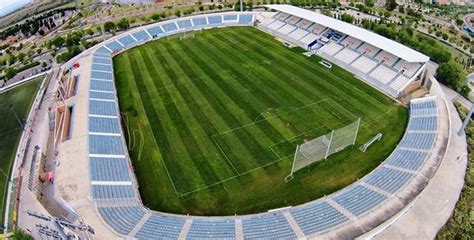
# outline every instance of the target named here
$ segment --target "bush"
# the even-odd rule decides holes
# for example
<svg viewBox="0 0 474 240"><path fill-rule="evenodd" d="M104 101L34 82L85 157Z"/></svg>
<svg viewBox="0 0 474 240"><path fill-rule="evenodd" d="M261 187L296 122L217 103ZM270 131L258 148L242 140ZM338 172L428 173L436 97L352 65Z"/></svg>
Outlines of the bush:
<svg viewBox="0 0 474 240"><path fill-rule="evenodd" d="M108 32L112 32L116 30L116 26L114 22L109 21L105 23L104 26L104 31Z"/></svg>
<svg viewBox="0 0 474 240"><path fill-rule="evenodd" d="M160 14L154 13L150 16L150 20L151 19L155 21L159 20L161 16L159 15Z"/></svg>
<svg viewBox="0 0 474 240"><path fill-rule="evenodd" d="M341 16L341 20L348 23L353 23L354 21L354 17L352 15L345 13L344 12Z"/></svg>
<svg viewBox="0 0 474 240"><path fill-rule="evenodd" d="M461 68L458 64L451 60L451 61L441 63L438 68L436 74L438 80L454 89L455 90L464 94L469 93L470 89L467 85L466 77Z"/></svg>
<svg viewBox="0 0 474 240"><path fill-rule="evenodd" d="M125 30L129 28L130 24L129 20L126 18L122 18L122 20L121 18L117 24L117 27L121 30Z"/></svg>

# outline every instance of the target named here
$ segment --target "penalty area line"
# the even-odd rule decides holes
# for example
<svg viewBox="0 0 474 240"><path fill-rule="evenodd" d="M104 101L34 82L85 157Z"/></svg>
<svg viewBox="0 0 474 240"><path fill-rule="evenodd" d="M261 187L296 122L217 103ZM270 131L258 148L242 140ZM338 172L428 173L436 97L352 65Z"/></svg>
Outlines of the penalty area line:
<svg viewBox="0 0 474 240"><path fill-rule="evenodd" d="M283 156L285 157L280 157L280 158L274 161L268 163L261 166L242 173L239 174L241 175L235 175L226 179L222 180L218 182L214 183L204 186L198 188L184 193L181 193L177 196L181 197L185 197L186 196L205 189L221 184L234 179L240 177L244 175L249 174L260 169L270 166L279 162L285 158L289 157L287 156Z"/></svg>

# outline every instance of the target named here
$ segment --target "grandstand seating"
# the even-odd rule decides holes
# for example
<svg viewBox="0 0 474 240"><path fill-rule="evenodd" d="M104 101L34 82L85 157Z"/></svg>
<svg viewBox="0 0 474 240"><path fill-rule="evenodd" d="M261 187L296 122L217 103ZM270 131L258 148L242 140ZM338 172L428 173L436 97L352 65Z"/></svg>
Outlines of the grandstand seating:
<svg viewBox="0 0 474 240"><path fill-rule="evenodd" d="M112 155L120 155L124 154L123 142L119 136L115 136L93 135L89 135L89 151L91 154Z"/></svg>
<svg viewBox="0 0 474 240"><path fill-rule="evenodd" d="M332 56L338 52L344 47L339 44L334 42L330 42L330 43L323 46L320 50L322 52L330 56Z"/></svg>
<svg viewBox="0 0 474 240"><path fill-rule="evenodd" d="M240 14L239 17L239 24L251 24L253 21L253 14Z"/></svg>
<svg viewBox="0 0 474 240"><path fill-rule="evenodd" d="M305 19L302 20L295 25L298 27L298 28L306 30L309 26L310 27L313 23Z"/></svg>
<svg viewBox="0 0 474 240"><path fill-rule="evenodd" d="M355 185L357 186L347 189L343 190L341 193L334 197L332 199L338 203L338 204L346 209L355 216L359 216L370 211L373 207L377 205L387 198L387 197L379 193L360 185Z"/></svg>
<svg viewBox="0 0 474 240"><path fill-rule="evenodd" d="M315 23L314 24L310 26L307 30L307 31L320 35L323 33L326 28L326 27L323 26L319 24Z"/></svg>
<svg viewBox="0 0 474 240"><path fill-rule="evenodd" d="M307 34L305 37L304 37L301 39L300 40L303 44L310 45L317 40L321 38L320 37L312 33Z"/></svg>
<svg viewBox="0 0 474 240"><path fill-rule="evenodd" d="M211 25L222 24L222 16L209 16L208 19L209 24Z"/></svg>
<svg viewBox="0 0 474 240"><path fill-rule="evenodd" d="M290 15L286 13L280 12L276 15L275 14L275 19L277 19L281 21L285 21L286 19L290 17Z"/></svg>
<svg viewBox="0 0 474 240"><path fill-rule="evenodd" d="M112 72L113 69L112 69L111 65L103 64L93 64L92 66L92 70L95 71L103 71Z"/></svg>
<svg viewBox="0 0 474 240"><path fill-rule="evenodd" d="M228 220L215 220L209 219L211 220L194 219L190 227L189 231L187 235L187 239L202 239L203 237L209 239L235 239L235 221L227 219Z"/></svg>
<svg viewBox="0 0 474 240"><path fill-rule="evenodd" d="M367 43L365 43L356 49L360 52L365 55L370 56L368 57L373 57L377 54L380 49L376 48L376 47L371 45Z"/></svg>
<svg viewBox="0 0 474 240"><path fill-rule="evenodd" d="M136 41L141 41L139 42L145 41L150 39L149 35L144 31L140 31L138 32L132 34L132 36L136 39L138 40Z"/></svg>
<svg viewBox="0 0 474 240"><path fill-rule="evenodd" d="M192 18L192 23L193 21L194 26L202 26L207 25L207 19L204 17L200 17L198 18Z"/></svg>
<svg viewBox="0 0 474 240"><path fill-rule="evenodd" d="M386 65L390 67L393 66L393 65L399 58L395 56L394 55L384 51L382 51L378 54L377 54L375 58L379 61L382 62Z"/></svg>
<svg viewBox="0 0 474 240"><path fill-rule="evenodd" d="M421 65L420 63L411 63L404 61L406 60L402 60L396 63L394 67L395 69L401 72L403 72L404 75L408 77L411 77L420 69Z"/></svg>
<svg viewBox="0 0 474 240"><path fill-rule="evenodd" d="M89 130L90 132L111 133L120 133L120 125L117 118L106 118L94 117L90 117L89 120Z"/></svg>
<svg viewBox="0 0 474 240"><path fill-rule="evenodd" d="M277 30L283 26L285 25L285 23L281 21L277 20L268 25L268 29L269 28L273 30Z"/></svg>
<svg viewBox="0 0 474 240"><path fill-rule="evenodd" d="M351 36L349 36L342 41L341 42L342 45L349 48L354 49L358 48L362 43L362 41Z"/></svg>
<svg viewBox="0 0 474 240"><path fill-rule="evenodd" d="M385 167L381 167L375 171L363 181L387 192L393 193L395 192L410 179L413 175L409 173L398 170L392 169Z"/></svg>
<svg viewBox="0 0 474 240"><path fill-rule="evenodd" d="M237 220L241 221L242 236L247 239L296 238L296 234L287 217L291 217L306 236L323 233L353 221L347 213L357 216L367 214L381 206L388 197L386 193L395 194L408 184L413 177L413 171L419 172L429 155L429 151L435 143L438 127L438 108L435 97L412 101L410 105L410 116L408 128L399 145L381 166L359 181L337 193L316 201L284 210L254 215L209 218L178 215L171 215L150 211L142 206L138 197L135 182L131 180L134 174L129 165L123 133L120 129L120 116L113 82L111 52L124 49L116 40L110 40L93 52L92 60L89 97L89 159L92 200L110 205L99 205L98 210L105 222L121 236L143 239L170 238L175 239L184 233L186 238L195 239L213 238L232 239L236 238ZM367 74L378 65L378 61L386 56L382 51L373 58L368 54L364 55L357 54L348 48L358 48L356 40L340 35L341 44L331 41L320 50L341 60ZM254 18L252 14L226 13L192 17L202 20L191 20L190 22L203 23L205 18L210 26L243 23L250 26ZM183 19L177 19L145 27L141 31L133 33L134 38L140 41L149 40L149 34L155 38L186 27L178 23ZM287 22L302 28L311 24L304 20L292 20L290 15L278 14L274 17L280 28ZM299 29L290 33L302 42L313 43L321 36ZM313 23L310 28L312 32L325 31L325 27ZM392 60L389 55L383 66L389 69ZM406 63L395 60L393 64L406 68ZM123 45L134 46L127 43L124 36L119 36ZM186 223L189 228L186 233L183 229ZM250 16L248 23L243 15ZM391 84L398 83L397 77Z"/></svg>
<svg viewBox="0 0 474 240"><path fill-rule="evenodd" d="M243 231L243 235L245 239L251 239L274 238L272 239L279 238L287 239L290 238L297 238L294 232L285 217L280 213L275 213L273 214L267 214L259 215L254 217L242 219Z"/></svg>
<svg viewBox="0 0 474 240"><path fill-rule="evenodd" d="M193 27L193 24L192 24L190 19L185 19L187 20L178 21L176 22L180 29L188 29Z"/></svg>
<svg viewBox="0 0 474 240"><path fill-rule="evenodd" d="M427 152L423 152L415 150L397 150L389 157L387 161L387 165L389 165L397 167L415 171L419 170L419 169L422 165L428 154Z"/></svg>
<svg viewBox="0 0 474 240"><path fill-rule="evenodd" d="M117 226L117 231L123 235L127 235L144 215L144 208L137 206L132 207L105 207L99 208L99 212L100 212L106 222L110 225Z"/></svg>
<svg viewBox="0 0 474 240"><path fill-rule="evenodd" d="M224 17L223 15L224 21L237 21L238 15L234 14L236 15L231 14L233 15L224 15Z"/></svg>
<svg viewBox="0 0 474 240"><path fill-rule="evenodd" d="M178 30L178 28L176 22L172 22L170 23L169 23L161 25L161 27L164 31L165 32L167 33L172 32Z"/></svg>
<svg viewBox="0 0 474 240"><path fill-rule="evenodd" d="M133 44L137 42L129 35L123 37L118 39L119 42L126 48L130 47Z"/></svg>
<svg viewBox="0 0 474 240"><path fill-rule="evenodd" d="M348 221L349 219L342 213L325 201L314 203L305 206L292 209L290 212L292 216L300 228L307 236L312 234L319 233L327 231L333 227L339 225Z"/></svg>
<svg viewBox="0 0 474 240"><path fill-rule="evenodd" d="M322 54L330 60L338 60L336 62L373 85L377 88L394 97L398 97L410 82L414 81L415 75L422 66L422 63L409 63L392 54L378 48L366 42L361 41L354 36L348 36L333 29L328 28L318 23L304 19L281 12L278 12L271 17L268 15L263 16L260 26L267 28L273 33L283 38L288 37L287 40L310 50L318 50L318 54ZM357 55L363 55L361 58Z"/></svg>
<svg viewBox="0 0 474 240"><path fill-rule="evenodd" d="M99 115L116 116L117 114L116 106L114 102L99 101L95 100L90 100L89 111L89 113L95 115Z"/></svg>
<svg viewBox="0 0 474 240"><path fill-rule="evenodd" d="M348 64L349 64L356 59L359 55L358 53L348 48L343 48L343 50L342 50L335 55L335 59L336 58Z"/></svg>
<svg viewBox="0 0 474 240"><path fill-rule="evenodd" d="M370 75L379 81L385 84L388 84L397 74L397 72L396 72L382 64L381 64L373 70L371 71Z"/></svg>
<svg viewBox="0 0 474 240"><path fill-rule="evenodd" d="M400 75L400 74L388 85L392 88L398 91L401 91L405 85L409 83L410 79L403 75Z"/></svg>
<svg viewBox="0 0 474 240"><path fill-rule="evenodd" d="M437 129L437 118L434 116L428 116L424 117L415 117L411 118L411 120L408 126L408 129L414 131L418 131L416 130L423 131L433 131Z"/></svg>
<svg viewBox="0 0 474 240"><path fill-rule="evenodd" d="M295 29L297 30L295 30L288 35L291 38L298 40L302 39L302 38L308 34L310 33L306 31L298 28Z"/></svg>
<svg viewBox="0 0 474 240"><path fill-rule="evenodd" d="M377 64L376 62L369 58L365 56L360 56L359 58L354 61L351 65L352 66L360 71L361 71L364 73L369 73Z"/></svg>
<svg viewBox="0 0 474 240"><path fill-rule="evenodd" d="M300 22L301 18L294 16L292 16L288 18L285 22L287 22L288 24L295 25L299 20Z"/></svg>
<svg viewBox="0 0 474 240"><path fill-rule="evenodd" d="M296 27L288 24L284 26L279 29L278 31L283 34L288 34L296 29Z"/></svg>
<svg viewBox="0 0 474 240"><path fill-rule="evenodd" d="M126 158L102 158L90 157L90 176L92 181L130 181L128 165Z"/></svg>
<svg viewBox="0 0 474 240"><path fill-rule="evenodd" d="M163 34L164 32L161 27L162 26L156 26L154 27L149 28L144 30L150 33L150 35L151 35L155 38Z"/></svg>
<svg viewBox="0 0 474 240"><path fill-rule="evenodd" d="M134 191L134 189L132 185L94 185L93 183L92 188L92 196L93 198L98 200L103 199L114 199L118 200L131 199L135 198ZM121 226L113 226L117 228ZM125 217L127 216L122 216Z"/></svg>
<svg viewBox="0 0 474 240"><path fill-rule="evenodd" d="M113 51L118 51L123 49L123 46L117 42L115 41L113 41L111 42L107 44L106 43L106 47Z"/></svg>
<svg viewBox="0 0 474 240"><path fill-rule="evenodd" d="M93 99L113 100L115 99L115 94L110 92L96 91L98 90L91 90L89 93L90 98Z"/></svg>
<svg viewBox="0 0 474 240"><path fill-rule="evenodd" d="M106 91L114 91L114 86L112 81L105 81L91 80L91 90Z"/></svg>
<svg viewBox="0 0 474 240"><path fill-rule="evenodd" d="M155 214L149 217L145 223L140 229L137 233L135 237L141 239L154 239L161 238L178 239L180 232L183 227L185 222L185 218L180 218Z"/></svg>

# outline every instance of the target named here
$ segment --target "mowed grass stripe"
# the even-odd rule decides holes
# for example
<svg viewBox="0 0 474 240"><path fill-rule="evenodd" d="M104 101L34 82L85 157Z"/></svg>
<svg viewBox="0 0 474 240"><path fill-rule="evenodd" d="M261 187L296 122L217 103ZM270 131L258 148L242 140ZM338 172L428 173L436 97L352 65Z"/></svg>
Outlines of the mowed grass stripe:
<svg viewBox="0 0 474 240"><path fill-rule="evenodd" d="M215 85L214 81L222 80L217 77L213 82L210 78L208 82L211 85L207 85L204 82L205 78L199 78L193 80L194 85L199 89L206 98L208 103L210 104L215 111L211 112L211 116L218 116L220 115L225 117L225 121L230 124L233 124L233 126L240 126L241 123L239 122L238 118L243 118L235 115L235 114L241 113L240 109L232 105L228 105L233 102L229 99L228 99L224 92ZM245 139L250 138L246 134L239 137ZM250 157L253 155L249 155L249 159L253 159ZM229 112L235 113L234 115L227 112ZM220 111L220 114L215 113ZM223 113L228 113L229 114L221 114ZM248 152L251 149L247 149ZM234 108L235 112L233 110Z"/></svg>
<svg viewBox="0 0 474 240"><path fill-rule="evenodd" d="M198 142L196 140L196 134L192 133L187 124L192 124L192 120L188 111L186 111L186 104L179 104L183 102L176 93L172 98L169 92L170 89L166 89L169 91L160 92L152 91L151 96L155 95L155 99L159 99L159 96L165 104L154 104L156 101L149 102L152 104L160 108L168 113L169 118L164 118L168 121L167 126L172 125L174 130L179 136L179 141L175 141L171 148L175 148L181 152L183 148L187 150L181 153L180 158L170 159L170 162L184 161L187 164L178 164L186 174L186 181L178 180L180 177L176 176L172 179L177 181L181 184L177 184L178 191L185 192L193 190L193 186L205 186L220 180L215 174L210 167L208 163L209 157L203 154ZM155 83L151 77L156 73L155 68L157 65L148 57L147 52L140 49L139 53L142 59L146 59L146 61L142 62L142 66L146 66L146 68L150 74L148 78L151 80L151 84ZM160 82L169 80L170 75L162 75L160 76ZM189 182L193 182L195 184L189 184ZM183 158L184 152L186 154Z"/></svg>
<svg viewBox="0 0 474 240"><path fill-rule="evenodd" d="M258 128L254 128L253 131L246 131L253 135L253 139L249 139L250 141L257 140L259 144L262 148L255 153L259 154L253 158L258 161L260 166L276 159L267 155L264 157L260 157L262 151L266 152L270 151L269 146L273 144L273 139L284 139L284 136L279 133L276 129L267 122L261 122L261 124L255 125ZM258 101L258 97L254 95L249 95L244 92L247 87L240 85L241 82L245 82L244 78L247 77L240 74L236 70L236 77L241 81L234 81L228 82L216 80L220 85L226 85L226 83L235 87L229 87L225 86L226 92L232 91L236 91L236 94L232 94L234 102L247 111L254 111L259 117L261 108L259 109L251 103ZM190 54L194 54L194 58L202 58L202 64L209 62L216 62L214 63L225 62L220 60L220 56L213 55L209 57L200 50L200 46L195 48L185 47L186 53ZM230 69L235 69L231 66L238 66L238 61L234 64L224 64L219 67ZM215 54L214 50L208 47L207 52L209 54ZM251 123L254 121L255 117L252 119L247 119L247 122ZM232 151L232 148L225 148L229 151ZM235 131L236 135L237 134L243 131ZM254 164L252 168L259 166L255 165ZM251 99L246 99L247 97Z"/></svg>
<svg viewBox="0 0 474 240"><path fill-rule="evenodd" d="M290 86L290 81L282 81L282 71L277 67L278 61L267 62L265 58L257 55L253 51L250 55L248 51L240 51L233 48L225 48L227 54L232 56L234 58L238 58L240 62L256 61L262 64L253 65L252 69L255 76L251 83L259 82L259 88L264 88L265 92L272 91L279 94L278 99L291 99L291 101L286 101L282 103L283 105L298 106L302 106L322 99L321 97L310 93L306 88L300 87L297 85ZM246 42L244 43L240 36L231 36L231 34L222 35L213 35L213 42L222 46L229 46L228 42L234 42L244 45L257 45L252 41ZM266 76L265 80L272 81L275 85L262 82L262 79L258 76ZM255 48L263 48L266 46L259 46ZM288 80L292 79L291 75ZM313 96L310 98L307 96ZM267 88L271 87L271 89Z"/></svg>
<svg viewBox="0 0 474 240"><path fill-rule="evenodd" d="M135 76L135 80L142 83L141 93L146 96L147 101L144 102L145 106L151 106L151 111L155 114L155 118L160 118L161 122L165 128L165 134L172 137L171 141L166 150L170 152L171 154L170 158L164 158L169 168L172 175L173 182L175 183L176 187L179 192L191 190L187 187L194 185L205 185L205 180L200 177L199 170L201 168L193 166L194 160L193 155L198 154L191 151L183 139L185 138L187 134L183 128L179 113L174 109L169 109L173 106L171 102L165 106L156 104L153 104L154 100L160 97L170 97L158 95L157 92L148 92L147 86L152 86L154 83L148 72L153 70L147 68L148 64L144 63L139 52L134 51L130 53L132 59L132 65ZM180 164L174 159L180 159L181 161L185 161L190 164ZM185 176L175 175L176 172L184 175ZM147 77L143 77L142 74L147 74ZM160 111L160 115L155 113Z"/></svg>
<svg viewBox="0 0 474 240"><path fill-rule="evenodd" d="M141 75L141 71L137 62L137 56L133 50L124 54L127 60L130 64L132 72L133 79L137 86L142 105L144 108L151 128L154 133L155 139L158 143L157 147L160 151L172 177L172 180L178 189L180 182L178 176L184 178L186 169L182 169L181 165L172 161L172 159L181 158L183 159L188 156L185 148L181 145L175 146L175 139L169 139L172 138L176 138L178 135L174 129L164 124L169 124L169 117L164 109L159 116L152 104L153 99L147 90L148 85L152 86L154 84L146 82Z"/></svg>
<svg viewBox="0 0 474 240"><path fill-rule="evenodd" d="M325 90L326 92L336 96L347 95L347 93L351 92L353 96L360 96L361 92L357 86L359 84L365 84L360 82L353 84L352 82L342 81L335 81L330 83L326 82L330 79L345 77L346 76L338 76L334 74L327 69L322 69L317 75L307 70L315 67L313 62L305 60L303 56L288 56L288 53L281 51L265 51L265 47L269 44L277 44L273 42L270 43L267 39L259 38L249 38L248 33L244 32L245 33L237 35L232 33L223 37L227 36L239 37L239 41L245 45L250 44L256 44L261 47L255 48L256 56L260 55L266 58L274 59L278 59L275 63L275 70L285 69L289 64L293 68L298 70L293 73L301 76L305 80L318 79L319 90L317 89L312 89L315 91ZM356 97L357 105L372 108L381 107L380 100L376 99L371 96L367 97L365 94L364 97ZM283 62L287 62L287 65L282 65ZM286 76L291 77L292 75L288 75ZM315 66L321 68L323 67L317 66ZM228 37L225 39L229 40ZM352 75L350 78L353 79ZM291 60L293 61L286 61Z"/></svg>
<svg viewBox="0 0 474 240"><path fill-rule="evenodd" d="M237 81L227 81L219 77L212 80L214 92L216 97L221 98L226 97L227 101L221 100L223 103L231 105L230 109L234 108L239 112L244 112L248 114L239 123L233 125L238 127L253 122L253 118L259 114L259 112L241 97L243 93L241 90L246 88L239 86ZM251 158L241 159L244 161L233 162L236 167L242 172L244 172L269 162L270 160L267 155L263 154L268 148L268 144L262 141L266 140L268 142L269 140L264 133L259 130L257 132L239 131L237 136L241 141L245 141L252 156ZM184 46L184 51L187 55L193 58L195 62L199 65L205 66L206 63L214 61L209 58L195 47ZM233 145L226 144L226 146L220 146L227 152L232 150ZM253 115L248 115L249 111L253 113ZM234 112L228 112L228 114L234 114ZM212 73L215 70L209 69ZM230 87L229 84L233 84ZM223 142L219 142L220 145Z"/></svg>
<svg viewBox="0 0 474 240"><path fill-rule="evenodd" d="M171 174L168 171L164 162L162 152L165 148L157 142L156 134L151 127L147 113L141 99L140 92L133 76L130 61L126 52L118 56L114 59L114 70L116 79L120 79L123 81L116 81L117 91L119 95L121 112L123 112L123 122L127 125L125 129L127 136L134 133L135 130L143 132L143 149L137 147L129 150L130 156L135 163L134 170L139 182L159 182L172 187L167 188L163 188L158 184L141 184L139 189L143 201L155 205L170 195L175 196L177 191L172 180ZM178 205L172 204L174 209L179 209ZM154 195L155 192L160 192L159 196ZM127 142L130 144L131 139L127 138Z"/></svg>
<svg viewBox="0 0 474 240"><path fill-rule="evenodd" d="M259 95L264 95L266 92L273 91L266 88L266 85L270 85L274 87L275 91L282 93L279 97L281 99L291 99L294 101L287 101L293 103L293 106L304 107L304 103L299 100L302 99L307 103L314 103L314 101L296 92L287 82L280 79L281 75L272 74L269 70L270 66L265 67L258 67L255 71L255 75L252 79L244 78L241 79L242 82L248 82L249 85L253 83L253 88L263 90L258 92ZM222 47L225 43L213 38L211 40L216 48L211 47L207 48L209 53L219 62L225 62L224 57L215 53L223 52L226 53L225 55L239 60L239 62L248 62L252 60L238 51L232 51L223 47ZM293 130L291 134L282 133L287 138L291 138L297 134ZM270 79L271 83L267 81L262 82L258 76L265 76L266 80ZM286 102L279 102L280 106L287 104ZM300 115L301 119L305 119L308 116ZM202 41L196 40L201 44L201 48L204 46ZM288 128L284 128L279 130L284 132ZM294 114L298 115L300 111L295 111ZM319 112L313 112L313 114L322 114ZM233 70L238 72L238 68ZM340 126L344 122L339 122ZM273 121L267 121L271 124ZM273 138L277 140L282 138ZM345 122L348 123L347 118ZM239 64L233 64L234 66Z"/></svg>
<svg viewBox="0 0 474 240"><path fill-rule="evenodd" d="M286 81L281 81L281 76L287 76L287 79L293 79L293 73L285 72L285 67L283 66L281 67L275 66L276 63L263 70L258 71L257 77L262 74L268 73L268 69L272 69L271 77L270 78L273 83L275 83L271 85L280 86L280 90L281 92L289 91L289 93L284 94L281 99L294 99L296 106L304 106L304 103L299 101L300 98L306 103L310 103L314 101L312 100L318 98L314 93L309 97L303 95L299 95L295 93L296 89L310 89L314 86L302 86L298 88L295 88L298 83L295 83L295 81L291 81L291 85ZM356 119L348 119L347 115L332 115L340 121L332 121L326 122L330 124L325 126L333 129L343 126L343 125L355 120ZM249 61L249 58L242 54L237 51L233 51L228 53L230 55L243 58L242 61ZM230 41L231 39L224 38L223 41ZM301 116L301 120L306 118L309 116ZM265 46L257 46L256 49L262 48ZM259 58L257 54L254 54L255 58ZM312 112L315 114L320 114L320 112ZM245 43L245 45L251 44L253 43ZM326 111L330 114L331 114L331 111ZM225 42L220 43L225 45ZM219 39L214 42L220 41ZM240 36L234 36L237 38ZM263 85L266 83L262 83L262 87ZM237 41L241 42L240 39Z"/></svg>
<svg viewBox="0 0 474 240"><path fill-rule="evenodd" d="M174 87L179 92L175 95L179 101L176 105L183 109L186 115L186 121L190 123L190 128L196 139L201 140L196 142L199 146L201 152L205 152L208 157L207 161L202 163L210 166L206 169L202 169L206 172L212 170L214 172L206 174L212 174L216 176L215 182L234 176L238 174L233 165L228 163L223 156L211 137L215 131L214 127L210 125L206 115L199 111L199 107L206 100L198 95L192 96L183 84L176 84L171 80L173 76L186 75L189 69L184 70L176 61L179 56L174 50L170 48L170 44L164 44L162 49L158 49L163 52L168 53L174 56L158 62L153 62L154 67L160 64L164 67L166 72L169 77L167 84L175 84Z"/></svg>
<svg viewBox="0 0 474 240"><path fill-rule="evenodd" d="M262 94L267 91L270 91L265 89L265 85L269 84L268 82L262 82L258 80L261 79L257 76L263 76L267 75L269 80L274 84L270 84L275 87L278 87L278 92L283 93L280 97L280 99L291 99L294 101L291 101L293 106L304 106L313 103L320 98L311 94L312 96L308 97L299 93L295 87L294 80L291 85L286 81L281 81L281 76L289 75L287 79L292 79L292 73L288 74L287 72L279 71L285 67L278 68L280 67L272 65L265 67L259 67L256 69L256 77L250 82L260 82L260 85L255 86L256 88L264 90ZM241 62L250 61L252 60L246 55L241 52L231 49L226 53L240 59ZM224 45L226 42L219 42L222 40L215 39L214 43ZM303 86L298 89L310 89L312 86ZM338 122L340 124L349 123L346 118L345 121ZM336 127L341 125L326 126L329 127ZM262 46L258 46L257 49L264 47ZM303 120L306 116L301 116ZM232 39L225 39L230 41ZM257 55L252 55L255 56L257 59ZM314 114L318 114L315 111ZM271 67L272 71L269 70ZM239 36L234 36L237 38ZM282 103L283 105L287 103Z"/></svg>
<svg viewBox="0 0 474 240"><path fill-rule="evenodd" d="M214 80L207 76L206 73L193 61L188 61L191 59L184 52L179 44L165 44L169 52L172 52L176 62L180 62L174 66L180 69L183 73L188 74L189 79L190 79L188 84L184 84L187 97L199 98L201 102L196 108L196 115L200 116L202 127L208 131L208 137L215 141L214 135L218 135L220 132L230 128L222 117L222 114L217 113L210 102L208 102L213 100L205 97L204 94L197 89L196 84L202 86L205 84L203 80L207 80L207 83L214 84ZM247 158L251 159L252 155L248 151L246 147L236 135L232 139L234 149ZM224 152L221 157L223 161L229 161L233 168L234 167L233 163ZM220 131L214 127L219 125ZM217 95L213 91L212 96ZM207 77L195 77L197 76L205 76ZM217 142L215 142L215 147L217 147ZM207 89L207 86L203 87Z"/></svg>

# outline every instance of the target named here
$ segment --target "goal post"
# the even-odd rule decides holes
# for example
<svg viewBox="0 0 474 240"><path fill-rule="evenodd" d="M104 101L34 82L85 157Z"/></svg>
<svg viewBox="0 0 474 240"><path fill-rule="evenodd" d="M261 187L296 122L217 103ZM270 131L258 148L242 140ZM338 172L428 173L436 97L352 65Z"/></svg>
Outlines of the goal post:
<svg viewBox="0 0 474 240"><path fill-rule="evenodd" d="M333 130L329 133L296 146L291 172L285 179L286 182L290 181L293 177L294 173L303 168L321 160L327 159L329 156L342 150L349 146L354 145L356 140L361 119L359 118L354 122L341 128Z"/></svg>
<svg viewBox="0 0 474 240"><path fill-rule="evenodd" d="M365 152L366 152L367 148L372 145L375 141L380 141L383 135L382 133L378 133L378 134L368 141L362 145L359 149L360 151Z"/></svg>

